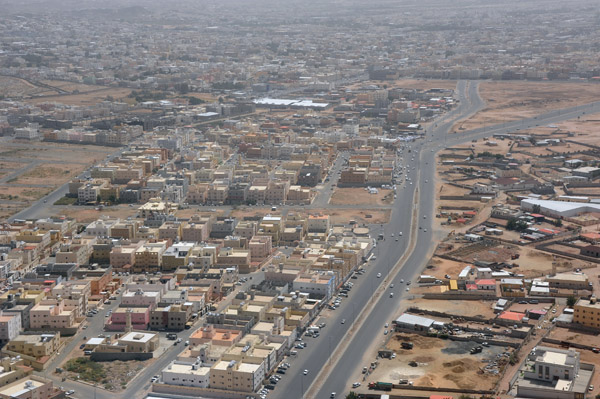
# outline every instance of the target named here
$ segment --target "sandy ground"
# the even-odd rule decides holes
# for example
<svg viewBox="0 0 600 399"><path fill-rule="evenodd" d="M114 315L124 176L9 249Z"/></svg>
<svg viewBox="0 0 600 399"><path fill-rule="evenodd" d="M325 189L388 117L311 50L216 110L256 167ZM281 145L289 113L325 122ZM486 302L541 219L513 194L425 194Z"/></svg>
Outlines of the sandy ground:
<svg viewBox="0 0 600 399"><path fill-rule="evenodd" d="M4 158L0 164L0 174L14 173L22 169L22 173L0 184L0 200L10 199L17 201L7 206L0 205L0 216L9 216L28 206L30 202L40 198L79 174L87 167L97 163L116 150L113 148L93 146L12 140L4 143L0 151L0 157ZM25 169L35 161L45 162L30 169ZM72 161L66 164L65 160Z"/></svg>
<svg viewBox="0 0 600 399"><path fill-rule="evenodd" d="M61 207L57 209L57 213L76 220L80 223L89 223L96 220L102 216L108 216L112 218L118 218L125 219L129 216L133 216L136 212L136 208L131 208L124 204L122 205L107 207L100 211L93 207L83 206L77 206Z"/></svg>
<svg viewBox="0 0 600 399"><path fill-rule="evenodd" d="M428 90L433 88L454 89L456 88L456 81L448 80L438 80L416 79L401 79L393 81L365 81L344 87L355 89L366 86L372 85L376 85L382 88L386 87L389 88L402 88L424 90Z"/></svg>
<svg viewBox="0 0 600 399"><path fill-rule="evenodd" d="M548 82L481 82L480 87L480 95L486 102L486 108L469 118L459 122L453 127L453 131L467 130L487 125L505 122L538 115L553 109L563 108L591 102L597 100L597 95L599 88L596 84L588 83Z"/></svg>
<svg viewBox="0 0 600 399"><path fill-rule="evenodd" d="M35 97L28 100L28 102L35 104L47 102L55 102L70 105L91 105L99 103L107 99L109 96L118 101L124 99L131 93L131 89L119 88L111 88L99 86L92 90L84 93L61 95L50 95L37 98Z"/></svg>
<svg viewBox="0 0 600 399"><path fill-rule="evenodd" d="M374 194L371 194L363 188L341 188L337 187L334 192L330 200L330 205L389 205L393 199L394 191L390 190L378 189L378 193Z"/></svg>
<svg viewBox="0 0 600 399"><path fill-rule="evenodd" d="M342 209L331 208L327 209L315 209L313 212L330 215L331 224L348 224L350 220L355 220L359 224L383 224L389 222L391 211L388 209L384 210L378 209Z"/></svg>
<svg viewBox="0 0 600 399"><path fill-rule="evenodd" d="M4 94L7 98L18 98L40 92L40 91L45 89L38 88L24 80L12 77L0 76L0 92Z"/></svg>
<svg viewBox="0 0 600 399"><path fill-rule="evenodd" d="M419 335L402 333L393 335L385 347L395 351L398 356L394 359L381 359L373 374L368 377L370 381L382 381L398 383L398 380L404 378L413 381L415 386L472 389L492 389L499 377L480 373L479 370L486 365L488 359L495 359L497 354L505 350L501 347L487 347L482 353L470 356L469 351L477 343L471 342L445 341L438 338L424 337ZM401 350L401 343L405 341L413 342L414 346L413 350ZM418 366L413 368L408 364L412 361L417 362Z"/></svg>
<svg viewBox="0 0 600 399"><path fill-rule="evenodd" d="M550 126L541 126L525 131L535 134L546 134L553 133L553 136L571 132L575 133L575 137L568 137L567 139L587 144L598 145L598 140L600 137L600 113L596 113L594 114L587 114L577 119L572 119Z"/></svg>
<svg viewBox="0 0 600 399"><path fill-rule="evenodd" d="M492 307L494 301L478 301L444 300L430 300L419 298L415 298L407 301L407 307L413 306L421 309L442 312L447 312L452 315L476 317L480 317L488 319L495 317Z"/></svg>
<svg viewBox="0 0 600 399"><path fill-rule="evenodd" d="M66 164L42 164L31 170L20 175L14 183L23 184L43 184L57 186L64 183L65 179L69 179L75 177L85 169L85 165L64 163Z"/></svg>

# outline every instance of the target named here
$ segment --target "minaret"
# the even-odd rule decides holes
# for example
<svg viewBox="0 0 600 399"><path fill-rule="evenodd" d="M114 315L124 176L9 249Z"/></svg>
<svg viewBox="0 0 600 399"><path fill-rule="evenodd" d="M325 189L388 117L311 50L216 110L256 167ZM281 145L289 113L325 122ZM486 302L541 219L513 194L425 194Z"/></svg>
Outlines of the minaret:
<svg viewBox="0 0 600 399"><path fill-rule="evenodd" d="M126 313L126 320L125 333L129 333L133 331L132 326L131 313L131 309L128 309Z"/></svg>

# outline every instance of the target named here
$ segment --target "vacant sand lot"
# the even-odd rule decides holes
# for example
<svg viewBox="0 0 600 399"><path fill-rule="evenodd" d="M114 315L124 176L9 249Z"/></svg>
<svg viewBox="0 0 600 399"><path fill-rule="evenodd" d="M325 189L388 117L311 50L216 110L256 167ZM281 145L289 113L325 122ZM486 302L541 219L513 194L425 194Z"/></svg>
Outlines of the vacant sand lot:
<svg viewBox="0 0 600 399"><path fill-rule="evenodd" d="M400 333L392 336L386 346L397 353L397 357L393 359L381 359L379 365L369 377L369 381L381 381L397 383L401 379L407 379L413 382L415 386L469 389L492 389L499 378L495 375L479 372L491 359L495 360L497 354L504 352L505 348L492 346L484 348L483 352L475 355L469 354L469 350L478 344L471 342L451 341L411 334ZM415 345L412 350L401 350L401 342L411 342ZM418 365L414 368L408 364L413 361Z"/></svg>
<svg viewBox="0 0 600 399"><path fill-rule="evenodd" d="M339 188L338 186L335 190L330 200L331 205L389 205L393 199L394 191L392 190L378 189L378 193L372 194L364 189L366 188Z"/></svg>
<svg viewBox="0 0 600 399"><path fill-rule="evenodd" d="M462 121L457 122L453 127L453 131L467 130L483 126L516 120L535 116L554 109L564 108L596 101L598 92L600 88L597 84L589 83L549 82L481 82L480 87L480 95L486 102L485 108L476 114Z"/></svg>

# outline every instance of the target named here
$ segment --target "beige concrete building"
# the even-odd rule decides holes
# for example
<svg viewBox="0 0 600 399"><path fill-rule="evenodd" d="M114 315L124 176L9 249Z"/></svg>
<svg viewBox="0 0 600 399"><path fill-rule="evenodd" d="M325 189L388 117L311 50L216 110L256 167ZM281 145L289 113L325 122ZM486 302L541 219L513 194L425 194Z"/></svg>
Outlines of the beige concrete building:
<svg viewBox="0 0 600 399"><path fill-rule="evenodd" d="M63 299L44 299L30 310L30 328L33 330L48 330L52 331L62 329L71 328L75 326L78 308L74 306L68 306Z"/></svg>
<svg viewBox="0 0 600 399"><path fill-rule="evenodd" d="M264 363L260 362L259 364L242 361L230 360L232 361L220 361L211 367L210 372L210 388L242 392L253 392L257 390L261 383L265 374L264 367Z"/></svg>
<svg viewBox="0 0 600 399"><path fill-rule="evenodd" d="M54 388L52 381L35 376L32 375L4 386L0 388L0 398L5 399L50 399L55 397L61 392Z"/></svg>
<svg viewBox="0 0 600 399"><path fill-rule="evenodd" d="M580 298L575 305L574 308L573 322L584 326L596 329L600 329L600 303L598 303L596 298L586 299Z"/></svg>

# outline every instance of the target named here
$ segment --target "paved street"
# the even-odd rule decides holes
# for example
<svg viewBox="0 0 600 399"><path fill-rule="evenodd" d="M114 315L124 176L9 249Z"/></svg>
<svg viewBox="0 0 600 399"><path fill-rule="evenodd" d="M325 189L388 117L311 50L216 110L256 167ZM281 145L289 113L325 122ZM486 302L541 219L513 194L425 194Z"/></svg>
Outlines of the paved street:
<svg viewBox="0 0 600 399"><path fill-rule="evenodd" d="M292 367L269 398L300 398L311 388L310 397L328 398L332 391L341 395L349 390L350 379L365 365L361 362L368 346L374 342L373 337L380 333L383 342L383 325L395 318L403 295L410 294L400 280L412 280L423 266L437 237L431 229L435 194L433 182L435 173L434 154L441 149L486 136L572 119L600 108L600 102L588 105L549 112L540 116L462 132L458 135L448 133L454 122L476 112L485 105L477 93L478 82L461 81L458 85L459 107L438 119L433 127L428 128L425 139L407 145L412 151L403 150L401 163L410 180L397 184L397 198L392 209L391 219L388 224L371 226L373 236L383 233L385 240L379 242L373 253L378 257L366 267L367 272L356 280L350 295L337 310L330 312L324 321L328 324L317 339L307 338L308 348L299 351L297 358L290 360ZM172 361L183 348L178 346L173 348L156 360L133 380L124 392L115 394L84 384L68 381L62 382L54 376L56 384L76 391L75 398L141 398L150 388L150 378ZM66 185L56 191L13 218L28 218L48 216L49 206L65 194ZM104 317L102 312L93 319L89 328L79 333L52 364L48 374L58 366L70 350L81 344L83 335L90 337L99 333ZM344 160L341 154L331 171L330 181L325 183L321 192L307 209L328 207L332 184L338 179L336 175ZM364 315L360 325L353 325L361 311L371 304L376 310ZM347 343L346 350L334 359L329 358L341 341ZM389 273L403 255L407 257L396 273L388 277ZM184 340L188 338L192 329L178 334ZM411 252L406 253L411 238L416 242ZM417 226L413 226L413 211L416 207ZM282 206L277 209L284 212L294 207ZM310 370L307 376L303 376L302 369ZM394 292L395 296L390 299L389 292ZM394 283L394 289L385 288ZM403 236L395 241L401 231ZM231 297L220 306L228 304ZM355 332L347 336L350 329ZM357 208L362 206L347 206Z"/></svg>

